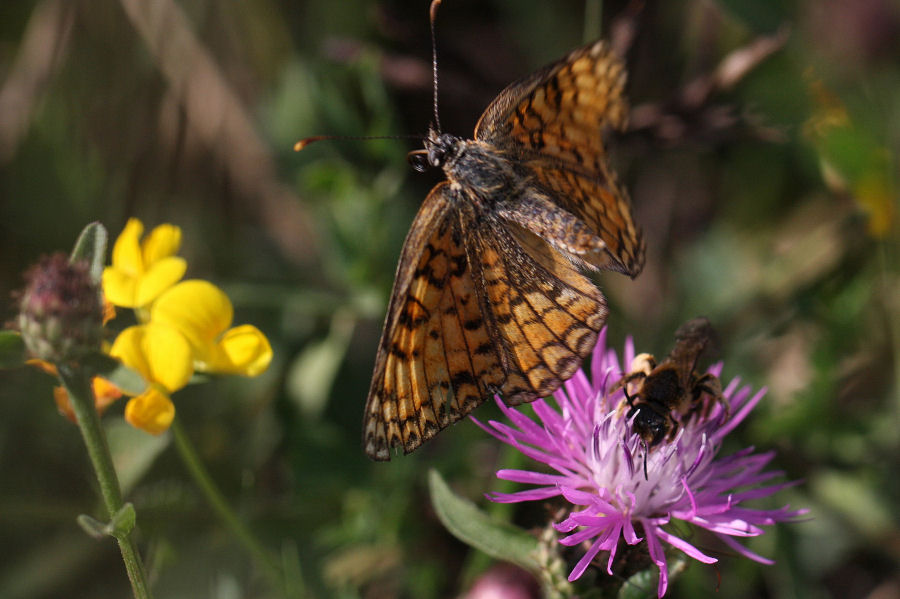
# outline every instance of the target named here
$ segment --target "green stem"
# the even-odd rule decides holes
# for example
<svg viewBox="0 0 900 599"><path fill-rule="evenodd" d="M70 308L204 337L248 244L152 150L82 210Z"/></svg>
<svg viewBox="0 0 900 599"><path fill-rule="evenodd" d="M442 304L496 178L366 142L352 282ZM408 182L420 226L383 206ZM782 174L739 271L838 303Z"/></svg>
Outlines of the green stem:
<svg viewBox="0 0 900 599"><path fill-rule="evenodd" d="M58 365L59 376L66 389L91 461L98 480L101 494L111 520L123 508L122 495L110 452L97 412L94 406L93 392L88 375L80 368L64 365ZM145 570L135 543L130 533L113 532L117 539L135 599L150 599L151 595L147 584Z"/></svg>
<svg viewBox="0 0 900 599"><path fill-rule="evenodd" d="M197 452L176 416L172 426L176 447L187 469L209 504L241 544L275 589L284 592L284 579L277 560L259 541L233 511L201 461Z"/></svg>

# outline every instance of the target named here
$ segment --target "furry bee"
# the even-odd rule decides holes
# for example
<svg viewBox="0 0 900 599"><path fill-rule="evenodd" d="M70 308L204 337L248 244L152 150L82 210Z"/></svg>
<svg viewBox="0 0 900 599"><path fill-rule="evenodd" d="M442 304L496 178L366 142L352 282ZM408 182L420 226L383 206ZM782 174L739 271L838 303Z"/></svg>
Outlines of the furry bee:
<svg viewBox="0 0 900 599"><path fill-rule="evenodd" d="M696 369L699 358L707 348L714 344L715 334L711 325L707 319L701 317L690 320L677 330L675 336L675 345L670 354L658 365L650 354L640 354L633 360L630 373L623 378L623 386L627 402L630 407L626 417L633 420L632 428L642 439L648 451L667 438L670 442L677 432L680 425L699 411L707 409L714 402L722 400L721 383L717 377L708 373L698 373ZM708 397L707 401L701 401L705 393Z"/></svg>

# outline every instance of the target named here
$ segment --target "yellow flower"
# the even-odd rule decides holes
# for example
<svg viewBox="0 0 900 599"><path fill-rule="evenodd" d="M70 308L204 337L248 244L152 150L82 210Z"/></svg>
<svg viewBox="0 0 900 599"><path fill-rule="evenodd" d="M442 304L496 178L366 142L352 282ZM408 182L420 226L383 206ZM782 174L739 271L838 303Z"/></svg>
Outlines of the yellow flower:
<svg viewBox="0 0 900 599"><path fill-rule="evenodd" d="M143 376L150 384L144 392L128 401L125 411L125 418L130 424L151 434L159 434L168 429L174 418L175 408L168 395L186 385L193 373L193 362L190 344L180 332L167 325L151 321L147 324L130 327L121 332L113 344L110 354Z"/></svg>
<svg viewBox="0 0 900 599"><path fill-rule="evenodd" d="M262 332L252 325L243 325L229 329L233 318L233 307L226 294L213 284L203 280L188 280L174 286L161 295L152 306L150 321L167 325L180 331L192 346L196 370L208 372L256 376L267 370L272 358L272 350L268 340Z"/></svg>
<svg viewBox="0 0 900 599"><path fill-rule="evenodd" d="M141 244L140 239L143 232L143 225L139 219L131 218L114 244L112 255L112 266L104 268L102 284L105 296L112 303L119 306L133 308L140 308L149 304L163 292L181 279L186 269L186 260L174 255L179 250L181 239L181 229L175 226L166 224L156 227Z"/></svg>

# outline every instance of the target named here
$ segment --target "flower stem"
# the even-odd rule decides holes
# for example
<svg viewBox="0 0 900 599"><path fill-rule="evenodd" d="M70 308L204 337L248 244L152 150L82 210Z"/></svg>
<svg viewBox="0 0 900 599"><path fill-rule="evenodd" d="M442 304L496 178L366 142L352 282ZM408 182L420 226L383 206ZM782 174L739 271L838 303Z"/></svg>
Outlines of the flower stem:
<svg viewBox="0 0 900 599"><path fill-rule="evenodd" d="M93 393L88 375L80 368L61 364L57 365L59 376L66 389L99 484L101 494L111 520L123 507L122 494L109 449L93 400ZM112 534L116 536L135 599L150 599L150 593L143 564L131 533L113 530Z"/></svg>
<svg viewBox="0 0 900 599"><path fill-rule="evenodd" d="M193 479L214 511L230 530L274 588L281 592L285 591L284 578L278 561L262 544L239 518L232 509L206 469L193 445L176 416L171 428L174 434L175 444L181 458Z"/></svg>

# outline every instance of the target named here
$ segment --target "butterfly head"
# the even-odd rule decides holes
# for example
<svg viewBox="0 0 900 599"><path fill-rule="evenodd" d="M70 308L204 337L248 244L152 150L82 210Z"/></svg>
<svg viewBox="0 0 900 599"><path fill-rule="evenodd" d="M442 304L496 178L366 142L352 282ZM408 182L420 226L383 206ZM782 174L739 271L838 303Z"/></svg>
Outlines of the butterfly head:
<svg viewBox="0 0 900 599"><path fill-rule="evenodd" d="M432 130L424 140L424 149L408 153L408 160L415 170L423 172L429 168L444 168L454 163L461 153L462 145L462 140L450 134L440 134Z"/></svg>

